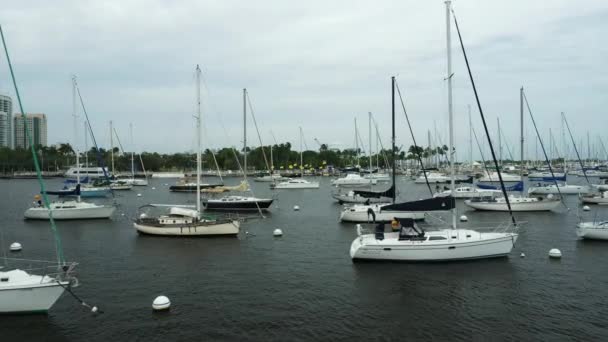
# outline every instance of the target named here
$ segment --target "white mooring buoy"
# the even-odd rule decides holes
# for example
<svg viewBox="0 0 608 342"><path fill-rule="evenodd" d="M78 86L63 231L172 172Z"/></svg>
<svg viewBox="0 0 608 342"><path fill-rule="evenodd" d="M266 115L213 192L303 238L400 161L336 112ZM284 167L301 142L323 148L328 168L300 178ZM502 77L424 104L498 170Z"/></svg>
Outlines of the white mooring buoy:
<svg viewBox="0 0 608 342"><path fill-rule="evenodd" d="M521 258L524 258L525 257L525 253L522 252L520 255Z"/></svg>
<svg viewBox="0 0 608 342"><path fill-rule="evenodd" d="M158 311L162 310L166 310L170 308L171 303L167 296L163 296L162 295L155 298L152 305L153 310Z"/></svg>
<svg viewBox="0 0 608 342"><path fill-rule="evenodd" d="M282 236L283 234L282 230L278 228L273 231L273 236L278 237L278 236Z"/></svg>
<svg viewBox="0 0 608 342"><path fill-rule="evenodd" d="M466 222L468 221L468 217L466 215L462 215L461 217L460 215L460 221L462 222Z"/></svg>
<svg viewBox="0 0 608 342"><path fill-rule="evenodd" d="M588 206L586 205L582 207L582 210L585 211L589 211L592 209Z"/></svg>
<svg viewBox="0 0 608 342"><path fill-rule="evenodd" d="M10 245L10 251L15 252L20 251L22 250L22 246L19 242L15 242Z"/></svg>
<svg viewBox="0 0 608 342"><path fill-rule="evenodd" d="M153 190L156 190L156 188L154 187L150 188Z"/></svg>
<svg viewBox="0 0 608 342"><path fill-rule="evenodd" d="M549 251L549 257L552 258L561 258L562 254L560 250L555 248L554 248Z"/></svg>
<svg viewBox="0 0 608 342"><path fill-rule="evenodd" d="M301 208L297 205L296 204L293 208L294 211L299 211L300 209Z"/></svg>
<svg viewBox="0 0 608 342"><path fill-rule="evenodd" d="M138 192L137 197L142 197L142 195L143 194L139 193Z"/></svg>

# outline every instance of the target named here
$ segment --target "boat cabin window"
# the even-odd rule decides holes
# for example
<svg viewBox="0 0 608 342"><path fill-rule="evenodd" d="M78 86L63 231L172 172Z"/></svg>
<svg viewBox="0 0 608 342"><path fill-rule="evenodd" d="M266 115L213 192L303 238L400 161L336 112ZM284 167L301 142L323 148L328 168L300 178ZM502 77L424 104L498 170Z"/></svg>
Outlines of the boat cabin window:
<svg viewBox="0 0 608 342"><path fill-rule="evenodd" d="M430 236L429 239L429 241L438 240L446 240L447 238L443 236Z"/></svg>
<svg viewBox="0 0 608 342"><path fill-rule="evenodd" d="M9 280L9 278L7 277L2 277L4 278L0 278L0 281L3 282L8 282Z"/></svg>

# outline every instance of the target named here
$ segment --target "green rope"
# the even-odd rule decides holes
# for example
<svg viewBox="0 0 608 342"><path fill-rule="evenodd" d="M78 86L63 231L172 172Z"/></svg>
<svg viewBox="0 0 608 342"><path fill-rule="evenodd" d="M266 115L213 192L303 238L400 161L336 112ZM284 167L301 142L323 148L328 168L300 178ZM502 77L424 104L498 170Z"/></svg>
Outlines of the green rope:
<svg viewBox="0 0 608 342"><path fill-rule="evenodd" d="M52 212L46 191L39 164L32 138L27 127L27 122L25 112L22 104L13 69L9 55L7 45L3 33L2 27L0 25L0 34L12 79L24 123L25 134L26 134L32 154L37 177L40 187L44 205L48 209L51 227L55 240L55 245L58 262L62 266L65 262L61 241L52 214Z"/></svg>

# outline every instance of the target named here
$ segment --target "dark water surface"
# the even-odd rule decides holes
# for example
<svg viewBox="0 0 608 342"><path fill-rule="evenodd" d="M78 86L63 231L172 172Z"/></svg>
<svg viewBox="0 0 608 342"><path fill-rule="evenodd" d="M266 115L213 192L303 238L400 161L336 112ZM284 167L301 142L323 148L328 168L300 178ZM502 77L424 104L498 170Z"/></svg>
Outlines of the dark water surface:
<svg viewBox="0 0 608 342"><path fill-rule="evenodd" d="M518 219L528 222L509 258L467 262L423 264L393 263L352 263L348 249L356 234L354 225L338 223L340 206L331 200L329 179L323 178L319 190L282 190L268 218L244 222L239 238L169 238L138 235L130 222L138 206L147 203L193 203L193 195L169 193L167 185L175 180L154 179L149 186L116 193L120 209L111 220L58 222L67 259L79 262L78 275L81 285L74 291L86 301L101 308L105 313L94 315L65 293L46 316L0 316L0 341L119 341L238 340L242 341L345 340L608 340L608 243L578 240L575 233L577 198L571 195L566 202L573 209L568 213L563 208L551 213L517 214ZM23 221L22 216L38 189L35 180L0 180L1 227L6 245L18 240L25 247L18 257L54 259L52 236L47 222ZM415 199L426 195L424 185L415 185L404 178L399 180L402 198ZM506 214L467 212L471 225L507 220ZM151 302L162 293L172 300L171 311L163 313L152 313ZM267 183L253 183L257 196L272 196ZM549 260L547 254L550 248L559 248L564 255L560 261ZM608 217L608 207L594 207L589 216ZM275 239L271 232L276 228L284 229L284 237ZM58 188L61 180L50 180L48 188ZM301 211L293 212L293 205L300 205Z"/></svg>

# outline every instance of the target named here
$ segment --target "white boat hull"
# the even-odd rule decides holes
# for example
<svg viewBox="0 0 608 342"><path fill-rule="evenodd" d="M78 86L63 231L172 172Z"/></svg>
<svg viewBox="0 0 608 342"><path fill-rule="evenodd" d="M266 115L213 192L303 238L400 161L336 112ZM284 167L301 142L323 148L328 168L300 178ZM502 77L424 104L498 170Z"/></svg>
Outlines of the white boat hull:
<svg viewBox="0 0 608 342"><path fill-rule="evenodd" d="M239 233L240 221L232 221L220 224L200 225L193 224L181 226L158 226L134 223L134 227L138 232L152 235L175 236L200 236L223 235L236 235Z"/></svg>
<svg viewBox="0 0 608 342"><path fill-rule="evenodd" d="M473 259L487 258L507 256L511 251L517 239L517 234L509 233L476 233L488 238L473 239L469 241L441 241L436 243L427 241L400 241L390 237L383 240L376 240L373 234L360 236L351 243L350 254L352 259L411 261L415 262L428 261L451 261ZM387 233L386 235L399 233Z"/></svg>
<svg viewBox="0 0 608 342"><path fill-rule="evenodd" d="M98 206L100 207L88 208L82 208L60 209L53 208L52 213L54 219L59 220L93 219L109 219L116 209L112 206ZM27 219L44 220L49 220L49 211L43 207L34 207L26 210L23 216Z"/></svg>
<svg viewBox="0 0 608 342"><path fill-rule="evenodd" d="M539 187L532 187L528 189L528 194L586 194L590 191L588 186L572 185L560 185L558 193L558 188L553 185L549 186Z"/></svg>
<svg viewBox="0 0 608 342"><path fill-rule="evenodd" d="M18 283L13 285L9 283L0 285L0 313L4 314L11 313L46 313L60 297L64 291L64 286L68 286L68 282L62 282L61 285L54 279L47 277L26 275L40 280L32 282L32 281ZM10 283L13 273L16 272L26 273L22 271L16 270L7 272L0 272L0 277L4 278L8 278Z"/></svg>
<svg viewBox="0 0 608 342"><path fill-rule="evenodd" d="M312 182L308 183L304 183L296 184L294 183L283 185L280 183L276 185L275 189L318 189L319 187L319 183L317 182Z"/></svg>
<svg viewBox="0 0 608 342"><path fill-rule="evenodd" d="M608 197L601 197L596 196L592 197L581 197L581 201L582 203L593 204L608 204Z"/></svg>
<svg viewBox="0 0 608 342"><path fill-rule="evenodd" d="M339 194L334 194L331 196L341 204L345 203L354 204L378 203L386 203L392 199L386 197L374 198L368 198L360 196L351 196L344 194L343 195Z"/></svg>
<svg viewBox="0 0 608 342"><path fill-rule="evenodd" d="M540 201L528 202L510 201L512 212L550 211L554 209L560 205L560 201L556 200L550 200L544 199ZM485 201L481 202L476 202L469 200L465 200L465 204L470 207L476 210L485 211L495 211L508 212L508 207L505 201L498 202L489 202Z"/></svg>
<svg viewBox="0 0 608 342"><path fill-rule="evenodd" d="M589 239L608 240L608 222L582 222L577 225L577 231L576 229L577 234L580 238Z"/></svg>

